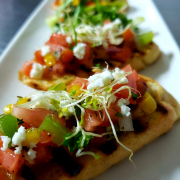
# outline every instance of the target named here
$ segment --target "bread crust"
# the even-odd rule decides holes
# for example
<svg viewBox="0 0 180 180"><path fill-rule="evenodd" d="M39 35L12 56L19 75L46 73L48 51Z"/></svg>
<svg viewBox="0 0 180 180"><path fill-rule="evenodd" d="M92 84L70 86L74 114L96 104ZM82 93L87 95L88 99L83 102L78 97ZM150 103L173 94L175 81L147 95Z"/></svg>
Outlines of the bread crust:
<svg viewBox="0 0 180 180"><path fill-rule="evenodd" d="M143 53L134 53L133 57L131 59L127 60L127 62L122 64L122 63L116 61L114 65L116 66L114 67L119 67L121 68L127 65L128 64L130 64L132 68L138 71L143 69L147 66L151 64L157 60L161 53L158 47L155 43L150 43L152 44L147 45ZM19 73L19 79L22 83L27 85L33 88L40 90L47 90L52 86L59 83L64 82L65 84L69 84L75 77L75 75L71 74L67 74L63 76L59 77L53 77L53 79L39 79L41 80L35 79L29 78L29 77L24 75L20 70ZM104 59L108 55L104 55L106 56L102 58Z"/></svg>
<svg viewBox="0 0 180 180"><path fill-rule="evenodd" d="M179 110L180 110L180 106L176 100L165 90L155 81L151 79L144 76L140 76L140 78L147 83L148 89L150 93L154 98L158 106L160 106L165 110L161 111L157 110L153 113L142 118L144 122L145 121L148 125L146 130L138 133L134 132L126 132L123 136L119 136L120 141L134 152L141 148L163 134L170 130L175 121L180 117ZM96 149L95 152L97 154L101 157L97 160L90 156L82 156L76 159L78 162L83 165L83 168L79 174L75 176L70 176L56 163L48 163L42 166L37 168L37 167L33 170L38 180L44 179L45 180L55 179L60 180L65 180L69 179L74 180L85 180L93 178L97 176L105 171L113 165L128 157L129 157L130 153L119 145L117 149L111 155L107 155Z"/></svg>

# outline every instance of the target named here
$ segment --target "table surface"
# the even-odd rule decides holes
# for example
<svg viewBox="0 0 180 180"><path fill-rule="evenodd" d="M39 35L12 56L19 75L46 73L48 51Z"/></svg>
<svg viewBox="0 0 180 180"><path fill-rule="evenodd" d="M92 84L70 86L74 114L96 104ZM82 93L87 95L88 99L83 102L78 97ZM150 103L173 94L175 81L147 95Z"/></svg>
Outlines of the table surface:
<svg viewBox="0 0 180 180"><path fill-rule="evenodd" d="M41 1L42 0L4 0L6 1L1 0L0 3L0 55L1 55L3 51L11 40L12 38L21 26L23 23L34 9ZM180 22L178 18L180 15L179 6L180 8L180 0L153 0L163 17L169 27L169 28L174 36L179 46L180 46Z"/></svg>

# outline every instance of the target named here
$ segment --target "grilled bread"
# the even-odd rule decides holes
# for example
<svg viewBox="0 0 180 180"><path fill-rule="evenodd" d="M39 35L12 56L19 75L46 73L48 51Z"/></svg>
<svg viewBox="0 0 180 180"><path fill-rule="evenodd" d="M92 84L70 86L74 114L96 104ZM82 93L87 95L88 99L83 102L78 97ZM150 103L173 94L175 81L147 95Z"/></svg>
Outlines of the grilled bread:
<svg viewBox="0 0 180 180"><path fill-rule="evenodd" d="M128 60L127 61L126 63L122 63L119 61L109 61L110 63L110 67L113 68L117 67L121 68L127 65L128 64L130 64L132 68L138 71L143 69L147 66L153 63L158 59L161 54L161 53L158 47L155 43L150 43L152 44L147 45L143 52L138 52L134 53L133 57ZM68 84L75 78L75 75L71 74L67 74L63 76L59 77L55 76L51 79L33 79L23 74L22 71L19 71L19 79L22 83L27 85L33 88L40 90L47 90L52 86L61 82L65 82L63 83ZM105 59L105 60L109 58L105 53L104 56L102 51L102 53L97 50L96 53L96 54L100 54L101 57L99 58Z"/></svg>

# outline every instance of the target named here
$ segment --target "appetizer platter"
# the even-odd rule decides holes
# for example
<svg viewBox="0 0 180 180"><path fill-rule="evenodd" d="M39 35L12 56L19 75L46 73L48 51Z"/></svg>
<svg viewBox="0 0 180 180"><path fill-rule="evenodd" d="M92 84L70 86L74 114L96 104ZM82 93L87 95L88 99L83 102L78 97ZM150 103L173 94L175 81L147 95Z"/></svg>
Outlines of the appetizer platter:
<svg viewBox="0 0 180 180"><path fill-rule="evenodd" d="M125 72L124 76L119 78L119 82L123 78L127 77L128 81L124 82L131 88L124 88L129 91L126 98L130 104L136 104L134 110L138 107L145 108L147 104L151 104L152 112L147 112L143 109L147 118L147 123L150 128L151 121L150 120L154 113L160 113L157 117L162 120L162 124L154 124L155 129L151 129L151 135L149 135L146 142L142 142L141 136L137 137L137 142L133 142L131 148L135 151L149 142L166 132L179 117L179 105L180 99L179 95L180 87L176 80L180 75L178 70L180 54L177 45L153 3L149 0L147 1L139 0L135 3L133 0L129 0L129 9L128 18L143 16L146 20L144 27L150 27L155 33L154 42L158 45L162 52L161 58L154 64L147 67L141 73L158 81L158 82L142 76L137 76L136 72L131 70L130 66L126 66L122 74L119 69L109 70L107 65L104 69L98 70L98 73L111 74L111 77L103 86L91 79L99 79L97 74L88 79L89 85L85 87L82 79L67 87L69 94L73 97L78 95L77 88L73 89L74 84L77 86L77 82L81 82L80 87L84 87L85 94L82 92L81 99L88 91L93 99L92 92L100 88L105 88L105 93L112 93L119 90L113 88L118 80L115 75L119 73L119 77ZM23 63L28 59L33 59L33 52L37 49L41 48L43 43L47 41L51 34L51 30L47 28L44 20L50 12L50 5L54 1L43 1L36 9L15 37L2 56L0 60L0 75L1 85L0 94L2 98L0 106L1 115L5 106L4 112L8 113L10 110L14 116L20 119L26 119L19 116L17 109L27 105L29 108L37 99L36 93L34 93L34 102L28 94L34 92L34 90L20 83L16 74L21 68ZM110 169L95 179L118 179L120 178L129 180L132 179L168 179L177 180L179 171L178 164L180 163L177 157L179 153L178 151L180 147L178 137L180 135L178 130L180 126L178 122L166 136L163 136L136 153L132 156L132 151L126 147L120 146L123 153L119 160L129 157L129 158ZM107 166L105 162L103 170L97 168L96 173L92 176L93 171L87 168L84 172L89 176L85 178L94 177L116 162L115 160L110 162L106 158ZM91 103L87 105L90 109L104 106L99 102L92 101L86 97ZM94 132L94 127L83 125L84 120L80 118L79 122L85 130ZM38 174L34 169L36 176L42 179L43 175L42 173L47 167L40 169ZM140 116L145 117L141 113L132 110L132 116L135 118ZM57 109L57 99L51 100L51 106ZM13 106L12 111L10 106L5 105L17 102L17 95L19 99L19 104ZM98 157L91 152L95 159L91 162L98 166ZM41 130L47 130L47 125L42 126L32 125ZM165 91L160 87L159 83L171 94L175 97L176 101ZM19 146L12 137L13 145L18 152ZM137 97L135 97L137 92L140 92L139 100L135 103L134 102ZM136 83L136 87L131 85L133 79L137 82L145 82L143 83ZM27 152L32 151L35 146L31 144L28 149ZM79 179L84 179L83 170L79 175ZM167 116L169 125L164 124L163 119L166 119ZM116 136L115 129L111 126L111 132ZM82 148L77 150L78 154L83 154ZM123 105L127 109L126 102L121 102L121 106ZM123 116L128 116L128 112L124 112ZM68 143L64 141L64 146L68 147ZM19 166L23 164L23 160L21 158ZM53 170L49 172L49 177L51 177ZM56 90L57 86L51 89L52 91ZM133 143L138 144L133 149ZM2 148L8 148L6 143ZM117 117L122 116L116 112ZM40 108L41 103L36 103ZM134 169L133 163L138 168ZM137 84L140 84L141 88L139 89ZM67 113L65 109L61 113ZM6 118L6 114L0 118ZM60 142L54 141L52 142L57 144ZM105 107L103 111L108 112ZM60 91L63 84L60 84ZM91 84L92 83L96 84L96 87ZM112 101L117 103L117 99ZM165 108L159 107L159 104ZM129 127L132 131L132 126ZM25 123L20 121L21 124ZM116 83L113 85L110 83ZM48 118L45 122L48 122ZM83 108L87 106L82 106Z"/></svg>

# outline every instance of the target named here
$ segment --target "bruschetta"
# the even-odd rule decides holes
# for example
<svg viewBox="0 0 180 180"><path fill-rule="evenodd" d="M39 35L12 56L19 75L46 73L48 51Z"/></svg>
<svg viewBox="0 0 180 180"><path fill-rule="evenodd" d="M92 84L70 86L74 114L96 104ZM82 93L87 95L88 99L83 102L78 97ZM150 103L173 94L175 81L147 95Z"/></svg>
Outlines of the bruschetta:
<svg viewBox="0 0 180 180"><path fill-rule="evenodd" d="M12 176L42 180L59 179L63 180L67 179L80 180L90 179L97 176L102 173L110 167L123 159L128 157L131 162L133 153L169 130L175 122L180 116L180 108L178 102L154 80L140 75L128 65L122 69L116 68L114 70L104 69L86 79L78 77L67 86L63 83L58 84L52 87L47 91L38 91L26 97L19 97L17 103L8 105L4 109L4 114L0 116L0 129L1 135L0 140L0 163L5 172L7 172Z"/></svg>
<svg viewBox="0 0 180 180"><path fill-rule="evenodd" d="M67 84L76 76L87 78L93 74L92 67L105 67L107 62L111 69L117 67L121 68L129 64L133 67L132 68L138 71L153 63L157 60L161 53L157 45L153 41L153 32L139 33L138 24L143 21L143 18L138 18L134 20L130 20L125 15L118 12L117 11L119 7L117 1L115 6L108 4L98 4L98 0L92 7L86 6L85 2L80 0L80 4L74 7L74 11L71 11L72 6L67 3L63 4L60 9L65 16L63 22L57 24L51 19L54 28L54 23L57 25L56 32L54 32L44 46L38 49L35 53L33 60L25 63L19 73L19 78L21 82L30 86L31 87L42 90L46 90L50 87L60 82L64 82ZM70 3L72 1L66 1Z"/></svg>

